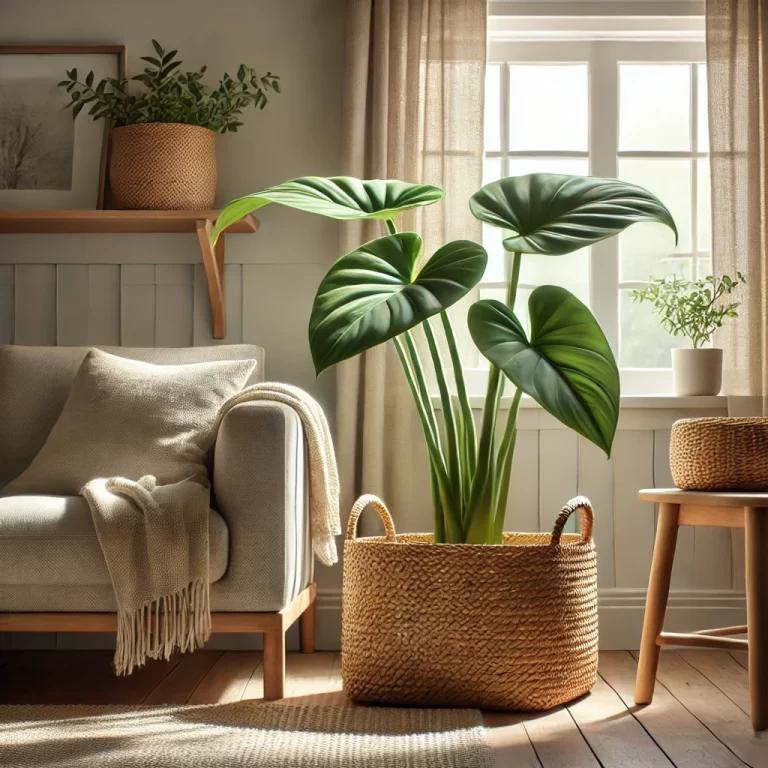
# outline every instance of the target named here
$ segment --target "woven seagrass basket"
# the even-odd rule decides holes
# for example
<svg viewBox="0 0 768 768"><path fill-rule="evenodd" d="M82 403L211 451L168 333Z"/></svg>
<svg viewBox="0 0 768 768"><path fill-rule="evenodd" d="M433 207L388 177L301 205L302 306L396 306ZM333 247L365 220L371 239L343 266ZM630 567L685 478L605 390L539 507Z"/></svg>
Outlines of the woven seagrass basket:
<svg viewBox="0 0 768 768"><path fill-rule="evenodd" d="M469 707L510 710L544 710L573 699L589 691L596 681L598 633L596 559L592 537L593 513L589 500L578 496L564 507L551 533L505 533L502 545L433 544L431 534L396 534L388 508L375 496L363 496L355 503L349 521L344 551L342 642L342 675L344 692L354 701L400 705ZM368 504L379 511L387 536L356 539L357 520ZM565 522L575 510L581 510L582 534L563 534Z"/></svg>
<svg viewBox="0 0 768 768"><path fill-rule="evenodd" d="M768 490L768 418L760 417L711 417L676 421L671 430L670 461L672 477L677 487L684 490Z"/></svg>
<svg viewBox="0 0 768 768"><path fill-rule="evenodd" d="M119 209L164 210L203 210L213 208L217 181L216 156L216 132L204 127L174 123L143 123L114 128L111 133L110 179L113 204Z"/></svg>

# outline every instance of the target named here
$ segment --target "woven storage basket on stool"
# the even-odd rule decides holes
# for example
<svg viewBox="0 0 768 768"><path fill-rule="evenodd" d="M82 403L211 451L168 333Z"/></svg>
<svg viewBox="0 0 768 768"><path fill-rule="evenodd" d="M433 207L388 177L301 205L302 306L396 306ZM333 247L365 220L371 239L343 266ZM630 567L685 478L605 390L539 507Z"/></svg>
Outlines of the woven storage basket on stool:
<svg viewBox="0 0 768 768"><path fill-rule="evenodd" d="M390 513L378 498L364 495L353 505L344 550L342 641L342 675L344 692L354 701L403 705L470 707L531 710L547 709L580 696L592 688L597 676L597 595L595 547L592 539L593 511L587 499L580 497L569 502L558 517L552 533L505 533L503 545L433 544L431 534L396 535ZM368 504L377 510L386 529L386 537L355 538L358 516ZM562 534L566 520L577 508L581 510L582 534Z"/></svg>
<svg viewBox="0 0 768 768"><path fill-rule="evenodd" d="M110 184L114 205L120 209L159 210L204 210L213 208L217 181L216 158L216 132L204 127L174 123L145 123L118 127L111 131Z"/></svg>
<svg viewBox="0 0 768 768"><path fill-rule="evenodd" d="M711 417L679 420L672 427L670 449L670 463L673 480L678 488L688 490L768 490L768 417Z"/></svg>

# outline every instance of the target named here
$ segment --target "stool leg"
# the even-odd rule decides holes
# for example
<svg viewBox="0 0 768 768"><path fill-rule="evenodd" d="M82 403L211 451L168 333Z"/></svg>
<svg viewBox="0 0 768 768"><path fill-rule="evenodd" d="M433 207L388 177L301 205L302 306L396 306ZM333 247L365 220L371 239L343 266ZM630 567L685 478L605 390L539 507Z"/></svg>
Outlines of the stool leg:
<svg viewBox="0 0 768 768"><path fill-rule="evenodd" d="M667 603L677 538L678 527L679 505L663 503L659 505L658 525L656 535L645 612L635 694L635 704L647 704L652 702L660 649L657 643L657 639L662 630Z"/></svg>
<svg viewBox="0 0 768 768"><path fill-rule="evenodd" d="M755 730L760 731L768 728L768 508L746 508L745 513L745 542L747 615L748 637L748 668L752 723Z"/></svg>

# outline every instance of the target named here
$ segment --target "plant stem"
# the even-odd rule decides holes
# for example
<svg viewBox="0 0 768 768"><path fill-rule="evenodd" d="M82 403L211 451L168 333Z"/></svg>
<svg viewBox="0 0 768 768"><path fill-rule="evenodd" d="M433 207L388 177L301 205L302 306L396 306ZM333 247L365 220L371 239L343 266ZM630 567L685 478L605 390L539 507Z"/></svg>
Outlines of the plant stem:
<svg viewBox="0 0 768 768"><path fill-rule="evenodd" d="M483 413L478 451L477 471L473 479L472 493L468 507L468 519L467 541L474 543L486 543L493 538L495 488L498 480L497 473L497 457L495 453L495 434L498 410L503 392L505 379L502 375L500 369L491 364ZM512 256L512 265L507 292L507 304L510 308L514 307L518 287L521 262L521 253L515 251Z"/></svg>
<svg viewBox="0 0 768 768"><path fill-rule="evenodd" d="M501 543L508 495L511 476L511 469L517 434L517 418L519 406L523 391L518 387L514 396L508 415L504 433L499 450L499 458L496 471L500 472L499 482L496 488L496 495L494 500L493 543Z"/></svg>
<svg viewBox="0 0 768 768"><path fill-rule="evenodd" d="M423 327L432 359L442 406L445 429L446 446L445 450L447 462L448 473L455 499L461 504L463 497L463 478L460 463L460 450L457 432L457 427L440 351L432 329L428 319L423 323Z"/></svg>
<svg viewBox="0 0 768 768"><path fill-rule="evenodd" d="M392 219L386 219L385 221L388 231L390 235L394 235L398 233L397 227Z"/></svg>
<svg viewBox="0 0 768 768"><path fill-rule="evenodd" d="M459 404L463 418L463 438L464 448L469 474L465 485L469 485L469 479L475 472L477 461L476 433L473 413L468 396L463 371L463 367L451 320L447 311L442 311L440 315L444 330L453 368Z"/></svg>

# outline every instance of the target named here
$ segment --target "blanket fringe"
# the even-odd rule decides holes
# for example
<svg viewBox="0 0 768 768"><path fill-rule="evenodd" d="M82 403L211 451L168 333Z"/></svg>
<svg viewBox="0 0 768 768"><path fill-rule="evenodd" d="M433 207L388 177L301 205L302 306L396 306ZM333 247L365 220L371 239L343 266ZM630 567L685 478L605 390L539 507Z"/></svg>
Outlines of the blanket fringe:
<svg viewBox="0 0 768 768"><path fill-rule="evenodd" d="M144 665L147 658L168 660L175 651L190 652L202 646L211 636L210 591L207 583L200 578L174 593L149 601L133 611L118 611L116 652L114 660L116 673L123 676L131 674L134 668Z"/></svg>

